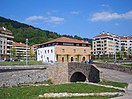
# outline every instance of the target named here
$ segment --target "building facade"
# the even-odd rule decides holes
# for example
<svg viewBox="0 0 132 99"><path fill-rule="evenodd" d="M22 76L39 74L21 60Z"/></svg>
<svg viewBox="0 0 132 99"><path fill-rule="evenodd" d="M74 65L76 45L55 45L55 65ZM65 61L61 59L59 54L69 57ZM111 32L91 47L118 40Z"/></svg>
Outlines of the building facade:
<svg viewBox="0 0 132 99"><path fill-rule="evenodd" d="M120 36L112 35L108 33L104 33L104 32L96 36L95 37L95 38L92 43L92 51L94 55L105 55L103 54L107 55L114 54L118 52L121 52L122 51L122 47L124 47L125 50L123 50L127 53L128 53L128 49L132 49L132 36Z"/></svg>
<svg viewBox="0 0 132 99"><path fill-rule="evenodd" d="M81 40L73 39L65 37L61 37L53 40L39 45L39 48L37 50L37 61L50 62L71 62L84 61L88 60L89 62L90 56L91 44L87 42Z"/></svg>
<svg viewBox="0 0 132 99"><path fill-rule="evenodd" d="M12 43L13 41L11 40L15 37L12 35L12 32L4 27L0 27L0 60L5 60L10 58L10 50L12 47Z"/></svg>
<svg viewBox="0 0 132 99"><path fill-rule="evenodd" d="M12 58L15 59L20 59L25 60L26 56L26 51L27 53L28 58L30 55L30 47L27 45L23 43L19 42L13 42L12 45L13 45L12 50Z"/></svg>

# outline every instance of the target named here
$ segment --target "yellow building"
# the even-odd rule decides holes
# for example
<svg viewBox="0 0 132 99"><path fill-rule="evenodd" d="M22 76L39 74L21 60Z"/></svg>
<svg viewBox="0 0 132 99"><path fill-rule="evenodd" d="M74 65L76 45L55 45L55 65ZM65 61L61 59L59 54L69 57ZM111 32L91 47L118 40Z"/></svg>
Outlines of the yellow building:
<svg viewBox="0 0 132 99"><path fill-rule="evenodd" d="M107 33L104 33L104 32L96 36L95 37L95 38L92 43L92 51L94 55L105 55L103 54L108 55L112 55L118 52L121 52L122 47L124 48L126 53L128 53L129 48L130 49L132 50L132 36L118 36Z"/></svg>
<svg viewBox="0 0 132 99"><path fill-rule="evenodd" d="M76 62L80 61L79 62L88 60L89 62L90 56L91 44L88 42L86 42L82 40L73 39L65 37L61 37L53 40L39 45L39 48L37 50L37 59L38 61L49 62L57 62L55 61L62 62Z"/></svg>

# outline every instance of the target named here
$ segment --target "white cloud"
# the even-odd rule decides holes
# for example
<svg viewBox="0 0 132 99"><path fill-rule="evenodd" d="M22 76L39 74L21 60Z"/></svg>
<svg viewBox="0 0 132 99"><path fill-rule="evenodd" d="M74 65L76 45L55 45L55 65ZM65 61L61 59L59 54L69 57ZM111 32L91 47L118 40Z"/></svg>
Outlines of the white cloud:
<svg viewBox="0 0 132 99"><path fill-rule="evenodd" d="M42 16L31 16L27 18L26 17L26 21L30 21L39 20L43 20L45 18Z"/></svg>
<svg viewBox="0 0 132 99"><path fill-rule="evenodd" d="M46 17L40 16L31 16L29 17L24 20L29 21L43 20L45 22L59 22L64 20L64 18L53 16Z"/></svg>
<svg viewBox="0 0 132 99"><path fill-rule="evenodd" d="M76 15L77 15L81 12L77 11L72 11L71 14Z"/></svg>
<svg viewBox="0 0 132 99"><path fill-rule="evenodd" d="M43 21L47 22L60 22L64 20L64 18L53 16L49 17L46 17L48 18Z"/></svg>
<svg viewBox="0 0 132 99"><path fill-rule="evenodd" d="M54 16L50 16L46 17L42 16L31 16L25 19L26 24L27 23L34 24L40 24L45 22L45 24L49 24L54 26L54 27L58 25L62 24L62 23L64 20L65 19L60 17Z"/></svg>
<svg viewBox="0 0 132 99"><path fill-rule="evenodd" d="M91 20L92 21L107 21L115 19L132 19L132 11L127 12L122 14L117 13L103 12L98 12L93 14Z"/></svg>

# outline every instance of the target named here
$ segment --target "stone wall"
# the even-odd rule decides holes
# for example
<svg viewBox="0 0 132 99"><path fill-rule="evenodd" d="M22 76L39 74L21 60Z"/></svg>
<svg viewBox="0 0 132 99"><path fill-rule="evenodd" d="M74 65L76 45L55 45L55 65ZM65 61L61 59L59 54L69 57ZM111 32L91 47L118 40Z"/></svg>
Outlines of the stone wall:
<svg viewBox="0 0 132 99"><path fill-rule="evenodd" d="M53 82L51 83L58 84L68 82L68 63L56 63L52 66L51 66L47 69L48 73L48 78Z"/></svg>
<svg viewBox="0 0 132 99"><path fill-rule="evenodd" d="M33 66L35 65L25 66L0 66L0 87L12 86L16 86L20 84L28 83L32 83L41 82L45 81L49 79L55 84L57 84L69 82L72 80L70 80L72 76L72 75L78 72L85 76L82 77L85 77L85 80L92 82L96 82L100 81L100 73L96 66L92 65L91 64L87 65L83 63L78 63L74 62L70 63L64 62L66 63L58 63L43 65L39 65ZM80 79L82 76L74 76L77 77Z"/></svg>
<svg viewBox="0 0 132 99"><path fill-rule="evenodd" d="M106 68L107 69L111 69L123 72L127 73L132 74L132 68L131 67L127 67L119 65L114 64L102 63L94 63L97 67Z"/></svg>
<svg viewBox="0 0 132 99"><path fill-rule="evenodd" d="M48 76L50 80L51 78L51 81L55 84L61 83L70 82L70 80L73 74L77 72L79 72L83 74L84 75L85 75L87 81L94 82L99 82L100 80L100 73L98 69L94 66L89 64L90 65L88 65L81 63L72 62L70 63L59 63L53 64L55 65L49 68L48 69Z"/></svg>
<svg viewBox="0 0 132 99"><path fill-rule="evenodd" d="M87 64L89 65L82 63L68 63L68 71L69 75L68 73L69 77L68 76L70 82L70 80L71 76L76 72L80 72L84 74L86 76L86 80L88 80L90 82L99 82L100 80L100 73L98 69L99 68L95 68L97 67L91 64Z"/></svg>
<svg viewBox="0 0 132 99"><path fill-rule="evenodd" d="M27 83L33 83L40 82L48 80L48 75L46 69L46 67L44 66L0 66L0 87L12 86L16 86L20 84Z"/></svg>

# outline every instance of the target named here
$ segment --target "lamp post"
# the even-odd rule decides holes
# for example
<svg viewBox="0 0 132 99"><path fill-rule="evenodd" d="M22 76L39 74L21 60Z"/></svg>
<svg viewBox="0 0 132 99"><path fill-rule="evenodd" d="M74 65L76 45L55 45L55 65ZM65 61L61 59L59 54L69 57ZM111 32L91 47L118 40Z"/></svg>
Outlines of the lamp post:
<svg viewBox="0 0 132 99"><path fill-rule="evenodd" d="M114 42L114 47L115 59L115 64L116 62L116 42Z"/></svg>
<svg viewBox="0 0 132 99"><path fill-rule="evenodd" d="M1 60L1 49L0 51L0 62Z"/></svg>
<svg viewBox="0 0 132 99"><path fill-rule="evenodd" d="M28 37L26 40L26 65L28 65Z"/></svg>

